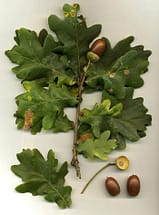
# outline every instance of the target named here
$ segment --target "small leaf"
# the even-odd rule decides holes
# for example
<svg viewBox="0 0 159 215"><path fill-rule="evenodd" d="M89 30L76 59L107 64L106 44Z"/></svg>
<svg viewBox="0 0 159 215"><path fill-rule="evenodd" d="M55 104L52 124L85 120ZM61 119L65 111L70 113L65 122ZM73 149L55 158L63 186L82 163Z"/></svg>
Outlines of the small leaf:
<svg viewBox="0 0 159 215"><path fill-rule="evenodd" d="M78 147L78 152L83 154L86 157L91 160L93 160L95 157L100 159L103 160L107 160L108 158L108 154L114 150L117 146L116 141L115 139L109 139L110 137L110 131L106 131L102 133L99 138L95 139L92 138L88 138L85 142L79 144Z"/></svg>
<svg viewBox="0 0 159 215"><path fill-rule="evenodd" d="M30 150L31 149L27 149L20 152L22 153L17 154L17 157L20 163L21 164L11 166L11 170L18 176L22 179L23 183L20 185L16 187L16 191L22 193L30 192L33 195L43 195L46 200L48 201L57 203L60 208L66 208L71 206L71 196L72 188L69 186L64 186L65 181L65 177L68 172L67 166L67 162L63 163L59 169L58 162L58 161L55 157L55 153L51 150L49 151L47 156L47 160L45 160L41 153L36 149Z"/></svg>

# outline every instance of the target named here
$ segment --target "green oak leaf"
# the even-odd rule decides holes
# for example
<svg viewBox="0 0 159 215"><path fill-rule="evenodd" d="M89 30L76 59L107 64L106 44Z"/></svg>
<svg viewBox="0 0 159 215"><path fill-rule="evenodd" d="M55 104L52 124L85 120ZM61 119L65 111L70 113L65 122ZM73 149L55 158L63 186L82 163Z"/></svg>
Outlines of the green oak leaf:
<svg viewBox="0 0 159 215"><path fill-rule="evenodd" d="M15 115L17 119L18 128L30 129L33 134L40 131L42 128L46 130L52 129L56 132L63 131L67 131L72 129L73 122L69 120L64 112L64 107L74 107L78 103L77 94L68 88L64 85L59 87L53 83L50 83L48 88L44 88L35 81L30 82L26 81L22 83L27 92L20 95L16 97L16 100L18 108ZM29 120L31 121L30 126L27 126L27 121ZM29 110L31 117L26 116Z"/></svg>
<svg viewBox="0 0 159 215"><path fill-rule="evenodd" d="M105 90L102 91L102 97L101 101L108 99L111 101L112 105L114 105L120 102L122 103L126 100L128 99L132 99L133 97L134 92L134 88L130 87L125 87L125 97L121 99L115 97L117 96L113 95L112 95Z"/></svg>
<svg viewBox="0 0 159 215"><path fill-rule="evenodd" d="M53 50L57 45L52 36L47 34L44 41L43 46L41 45L40 40L36 32L23 28L18 29L20 30L16 30L16 34L15 38L14 38L17 44L12 49L5 52L6 54L13 63L18 64L18 66L14 67L13 70L18 78L19 78L23 80L32 80L44 77L48 77L51 73L52 69L64 69L65 65L60 61L60 57L51 51L53 51ZM51 61L48 59L51 58Z"/></svg>
<svg viewBox="0 0 159 215"><path fill-rule="evenodd" d="M101 133L105 130L110 130L111 134L111 138L113 138L117 140L118 149L123 149L127 146L125 140L129 140L133 142L138 140L145 135L146 127L151 125L151 115L147 114L147 108L143 104L143 98L139 98L133 99L129 97L131 94L128 93L128 97L123 100L118 101L114 106L110 107L111 102L108 98L102 101L102 103L97 104L91 109L93 110L84 109L80 118L80 126L79 131L81 135L87 133L91 134L96 137L99 137ZM104 108L104 104L108 104L107 108ZM108 106L110 109L109 108L107 112Z"/></svg>
<svg viewBox="0 0 159 215"><path fill-rule="evenodd" d="M114 134L120 135L127 139L131 141L136 141L140 139L140 137L142 137L146 135L145 133L146 129L147 126L151 125L151 116L147 113L148 109L144 107L143 102L143 98L137 98L135 99L128 99L123 102L123 110L119 116L118 117L110 118L108 121L109 127L114 135L116 135Z"/></svg>
<svg viewBox="0 0 159 215"><path fill-rule="evenodd" d="M130 87L126 87L126 93L125 98L121 99L117 99L115 96L111 96L110 94L105 91L103 91L102 96L102 101L107 100L105 99L110 99L112 104L114 105L120 102L123 104L123 110L120 115L116 118L112 118L107 121L109 129L111 129L112 133L112 137L116 138L118 143L121 146L118 148L125 148L124 145L126 146L125 139L127 139L131 141L136 141L140 139L138 138L144 137L146 134L146 127L151 125L152 120L152 116L149 114L147 114L148 110L144 105L143 102L144 102L143 98L139 97L134 99L133 97L134 89Z"/></svg>
<svg viewBox="0 0 159 215"><path fill-rule="evenodd" d="M144 82L141 76L144 73L148 70L148 64L149 66L148 58L151 54L151 51L144 50L143 46L139 46L131 47L131 43L133 42L134 38L130 36L121 41L113 48L112 48L110 43L108 39L104 38L106 42L107 46L105 52L98 62L90 67L89 71L87 74L86 85L87 83L87 91L91 91L104 90L111 95L117 98L121 99L125 97L127 87L138 88L142 86Z"/></svg>
<svg viewBox="0 0 159 215"><path fill-rule="evenodd" d="M65 177L68 172L67 162L65 162L60 166L58 165L58 161L55 157L54 151L50 150L49 150L46 161L41 153L36 149L31 150L29 149L24 149L22 152L17 154L17 159L19 160L20 164L11 166L11 170L19 177L22 179L23 183L18 186L15 188L17 192L24 193L29 192L33 195L38 196L36 195L44 196L47 201L51 202L55 202L61 208L66 208L70 207L72 202L71 200L71 196L72 188L69 186L65 186Z"/></svg>
<svg viewBox="0 0 159 215"><path fill-rule="evenodd" d="M87 158L91 160L95 159L93 158L98 158L102 160L108 160L108 154L114 150L117 146L116 141L115 139L110 139L110 131L106 130L106 131L100 134L99 138L88 138L84 143L80 143L78 146L78 152L81 153Z"/></svg>
<svg viewBox="0 0 159 215"><path fill-rule="evenodd" d="M88 52L90 43L98 36L101 30L101 25L94 25L90 27L87 27L85 20L81 16L81 18L77 16L77 11L79 10L79 6L78 4L77 9L71 7L67 4L65 4L63 8L65 17L62 19L54 15L49 16L48 21L49 26L51 30L55 33L61 45L55 48L55 51L62 54L67 56L69 61L69 67L70 69L76 77L82 73L85 65L86 65L88 61L86 57Z"/></svg>
<svg viewBox="0 0 159 215"><path fill-rule="evenodd" d="M87 64L87 60L86 56L89 48L89 44L98 36L101 30L101 25L95 25L88 28L83 18L78 18L76 8L74 8L75 15L67 16L63 19L58 18L56 15L51 15L48 20L49 27L56 35L59 41L55 41L54 37L50 34L44 29L40 31L39 35L34 31L25 28L21 28L18 30L16 30L16 34L15 39L16 44L11 50L7 50L5 53L13 63L17 64L17 66L13 68L13 70L18 78L24 80L33 80L45 77L51 77L53 71L57 71L65 75L72 76L72 81L75 82L78 77L79 73L83 72L83 67ZM72 7L66 4L64 7L64 11L69 10L65 8ZM73 11L70 12L73 14Z"/></svg>
<svg viewBox="0 0 159 215"><path fill-rule="evenodd" d="M120 114L122 110L122 104L120 103L116 104L115 106L111 107L111 103L109 99L106 99L108 100L104 100L100 105L100 103L96 103L93 108L92 110L86 109L86 108L82 110L82 115L80 118L80 127L79 129L80 133L83 133L83 127L88 126L90 127L92 132L94 136L99 138L102 130L103 132L106 127L107 122L106 121L106 117L116 116ZM85 134L85 131L84 132Z"/></svg>

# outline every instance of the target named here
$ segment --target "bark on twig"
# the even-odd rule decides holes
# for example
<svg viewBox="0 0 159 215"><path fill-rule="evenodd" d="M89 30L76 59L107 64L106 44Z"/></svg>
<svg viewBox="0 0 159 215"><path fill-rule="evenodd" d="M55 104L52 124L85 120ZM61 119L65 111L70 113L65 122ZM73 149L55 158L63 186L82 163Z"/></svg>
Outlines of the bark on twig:
<svg viewBox="0 0 159 215"><path fill-rule="evenodd" d="M78 149L77 151L78 143L78 132L79 124L80 108L82 100L83 87L88 69L91 64L91 62L89 61L87 66L84 72L83 71L82 77L79 78L78 85L78 93L79 103L77 104L76 111L76 115L74 125L74 133L73 146L72 153L73 157L72 158L71 165L75 167L76 171L76 173L77 177L81 178L81 174L79 162L78 157Z"/></svg>

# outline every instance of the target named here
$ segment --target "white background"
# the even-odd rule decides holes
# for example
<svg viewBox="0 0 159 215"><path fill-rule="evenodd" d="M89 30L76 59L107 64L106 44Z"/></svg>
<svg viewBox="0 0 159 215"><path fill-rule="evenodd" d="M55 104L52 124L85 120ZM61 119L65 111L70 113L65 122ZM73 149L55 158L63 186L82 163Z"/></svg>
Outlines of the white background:
<svg viewBox="0 0 159 215"><path fill-rule="evenodd" d="M94 0L85 0L77 1L81 6L81 12L86 18L88 25L99 24L103 25L101 36L106 36L111 40L113 45L122 39L130 35L135 36L135 45L139 44L143 44L146 49L152 50L152 55L150 58L149 72L143 75L146 84L136 92L136 96L143 96L145 105L149 110L153 118L153 123L151 127L148 127L147 136L137 143L129 144L126 150L121 152L114 152L110 157L111 161L121 154L129 157L130 161L130 168L125 172L120 172L111 167L104 172L100 174L83 195L80 194L81 189L92 174L104 164L101 162L90 162L80 157L81 164L82 180L77 179L73 169L69 168L69 172L66 183L72 185L73 189L72 197L73 203L71 209L60 210L55 204L45 202L42 197L34 197L29 194L20 194L15 192L14 188L22 181L10 171L10 166L17 163L16 154L20 152L24 148L38 148L45 156L50 148L53 148L56 153L57 158L62 162L66 160L69 162L71 157L72 133L62 134L41 133L34 136L29 133L16 130L15 121L13 114L16 110L14 97L23 91L19 82L11 71L12 65L4 54L4 51L11 48L14 44L13 38L15 30L21 27L25 27L37 31L44 27L47 27L47 17L53 13L57 15L62 16L61 8L66 1L60 0L0 0L0 192L0 214L8 215L12 214L21 215L50 215L54 214L59 215L87 215L106 214L113 215L117 214L128 215L142 215L159 215L159 206L158 202L159 196L159 119L158 111L159 103L159 98L158 94L159 90L158 84L159 78L159 0ZM126 185L127 177L132 174L137 174L141 180L141 193L135 198L130 198L126 193ZM104 179L108 176L116 177L121 186L121 195L112 199L104 189ZM89 97L85 100L83 105L91 105L91 98ZM67 1L67 3L74 3L74 1Z"/></svg>

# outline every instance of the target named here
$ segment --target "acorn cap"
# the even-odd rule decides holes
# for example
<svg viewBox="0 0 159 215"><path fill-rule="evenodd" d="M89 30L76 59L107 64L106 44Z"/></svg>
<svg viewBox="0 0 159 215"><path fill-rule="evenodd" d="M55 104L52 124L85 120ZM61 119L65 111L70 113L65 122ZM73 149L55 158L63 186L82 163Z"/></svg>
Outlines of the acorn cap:
<svg viewBox="0 0 159 215"><path fill-rule="evenodd" d="M91 52L90 50L87 54L87 59L94 63L98 61L100 57L95 53Z"/></svg>
<svg viewBox="0 0 159 215"><path fill-rule="evenodd" d="M118 169L122 170L126 170L129 166L129 159L125 156L121 156L117 158L116 161L116 165Z"/></svg>

